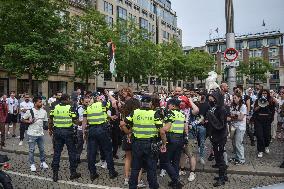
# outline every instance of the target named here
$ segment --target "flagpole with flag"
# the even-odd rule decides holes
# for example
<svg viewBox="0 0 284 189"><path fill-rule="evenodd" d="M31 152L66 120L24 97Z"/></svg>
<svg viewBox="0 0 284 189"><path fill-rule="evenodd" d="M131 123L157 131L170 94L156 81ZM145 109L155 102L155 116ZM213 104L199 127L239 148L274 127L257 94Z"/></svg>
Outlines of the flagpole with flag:
<svg viewBox="0 0 284 189"><path fill-rule="evenodd" d="M110 70L111 74L115 77L117 77L116 68L115 53L115 45L112 41L112 40L108 43L109 47L109 55L110 59L109 57Z"/></svg>

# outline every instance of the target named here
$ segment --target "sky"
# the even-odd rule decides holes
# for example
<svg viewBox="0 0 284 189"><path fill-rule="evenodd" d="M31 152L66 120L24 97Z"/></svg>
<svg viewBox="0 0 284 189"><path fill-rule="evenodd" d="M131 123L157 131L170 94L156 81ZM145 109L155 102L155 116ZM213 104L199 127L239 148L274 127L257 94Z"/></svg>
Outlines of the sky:
<svg viewBox="0 0 284 189"><path fill-rule="evenodd" d="M212 33L211 37L224 37L226 32L225 13L225 0L171 0L172 4L172 9L177 12L178 20L178 27L183 30L183 46L189 46L196 47L204 45L209 38L210 29ZM233 0L235 15L235 33L238 35L268 31L280 30L284 34L284 0ZM262 27L263 19L266 26ZM219 32L214 32L218 28Z"/></svg>

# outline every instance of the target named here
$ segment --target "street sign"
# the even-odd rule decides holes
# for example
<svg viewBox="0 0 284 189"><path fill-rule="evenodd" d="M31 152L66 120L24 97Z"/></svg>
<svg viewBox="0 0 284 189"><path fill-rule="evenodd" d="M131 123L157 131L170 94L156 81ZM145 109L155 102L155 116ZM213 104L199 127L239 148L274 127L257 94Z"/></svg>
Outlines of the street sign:
<svg viewBox="0 0 284 189"><path fill-rule="evenodd" d="M234 61L232 62L223 62L224 67L238 67L240 63L238 62L240 61Z"/></svg>
<svg viewBox="0 0 284 189"><path fill-rule="evenodd" d="M238 57L238 51L234 48L229 48L225 50L224 54L224 58L229 61L231 62L235 61Z"/></svg>

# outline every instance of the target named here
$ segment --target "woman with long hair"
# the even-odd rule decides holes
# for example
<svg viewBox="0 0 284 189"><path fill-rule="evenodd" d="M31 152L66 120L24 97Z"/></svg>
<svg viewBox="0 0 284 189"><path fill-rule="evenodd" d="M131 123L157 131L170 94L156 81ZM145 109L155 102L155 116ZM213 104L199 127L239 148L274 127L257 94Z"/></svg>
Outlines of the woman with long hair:
<svg viewBox="0 0 284 189"><path fill-rule="evenodd" d="M243 143L243 139L245 134L246 128L246 122L247 108L245 104L243 102L241 93L235 93L233 96L233 101L230 112L231 112L231 115L229 119L231 119L232 125L232 130L234 130L234 133L232 133L232 140L234 156L236 156L229 160L232 162L236 165L240 165L245 163L244 147Z"/></svg>
<svg viewBox="0 0 284 189"><path fill-rule="evenodd" d="M271 123L273 122L275 110L275 102L271 96L270 95L269 91L265 89L261 89L258 95L258 100L255 102L254 109L253 117L255 125L255 129L257 141L257 145L258 157L262 158L264 152L268 154L269 152L269 146L271 139Z"/></svg>
<svg viewBox="0 0 284 189"><path fill-rule="evenodd" d="M118 105L120 108L121 112L121 120L123 120L129 115L136 109L140 108L140 104L139 100L138 100L133 97L134 95L132 91L129 87L125 87L127 88L123 88L120 92L119 104ZM128 134L127 136L126 133L123 137L122 144L122 148L125 152L125 157L124 161L125 165L124 166L124 170L125 176L124 185L128 185L128 183L130 175L131 163L132 159L131 146L131 135L133 134ZM141 181L141 176L142 172L141 170L139 177L139 185L143 185L143 183Z"/></svg>

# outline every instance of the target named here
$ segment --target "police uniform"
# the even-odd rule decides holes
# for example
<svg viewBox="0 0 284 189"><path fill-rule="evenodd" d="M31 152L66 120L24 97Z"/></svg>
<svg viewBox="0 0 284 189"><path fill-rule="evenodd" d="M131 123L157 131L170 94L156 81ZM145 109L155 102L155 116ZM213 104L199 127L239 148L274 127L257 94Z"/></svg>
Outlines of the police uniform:
<svg viewBox="0 0 284 189"><path fill-rule="evenodd" d="M50 116L53 118L54 130L53 134L54 148L54 152L52 164L52 168L54 173L55 178L54 181L57 181L58 177L59 166L61 153L65 143L68 151L69 159L71 176L70 179L79 177L77 172L76 174L76 170L77 168L76 153L75 138L74 134L73 123L73 119L76 119L76 115L75 113L71 111L71 106L69 105L63 104L61 103L55 106L54 110L51 110Z"/></svg>
<svg viewBox="0 0 284 189"><path fill-rule="evenodd" d="M138 176L141 169L145 168L147 172L147 177L149 184L149 188L154 189L159 188L156 172L157 166L158 152L151 151L151 146L157 144L157 140L159 131L162 125L162 122L160 118L159 113L155 111L148 108L140 108L142 109L137 109L130 115L126 118L125 122L132 127L133 138L132 147L132 161L131 174L129 182L129 189L136 189L138 182ZM151 97L144 99L142 97L142 101L149 101L145 103L148 103L151 101Z"/></svg>
<svg viewBox="0 0 284 189"><path fill-rule="evenodd" d="M111 179L115 178L119 174L115 171L112 152L112 145L110 136L108 130L106 126L107 119L106 108L107 107L103 106L102 102L96 102L86 108L83 116L87 118L88 123L89 127L88 140L87 148L88 168L90 172L91 178L93 181L98 175L96 169L95 162L96 164L96 156L98 148L99 147L101 147L107 163L107 167L109 171L109 175Z"/></svg>
<svg viewBox="0 0 284 189"><path fill-rule="evenodd" d="M167 139L168 143L167 144L166 161L165 166L164 166L172 181L172 185L174 182L176 185L179 181L179 164L184 144L184 127L186 120L185 115L179 110L169 110L168 114L166 115L164 120L165 124L170 123L171 123L171 128L167 134Z"/></svg>

